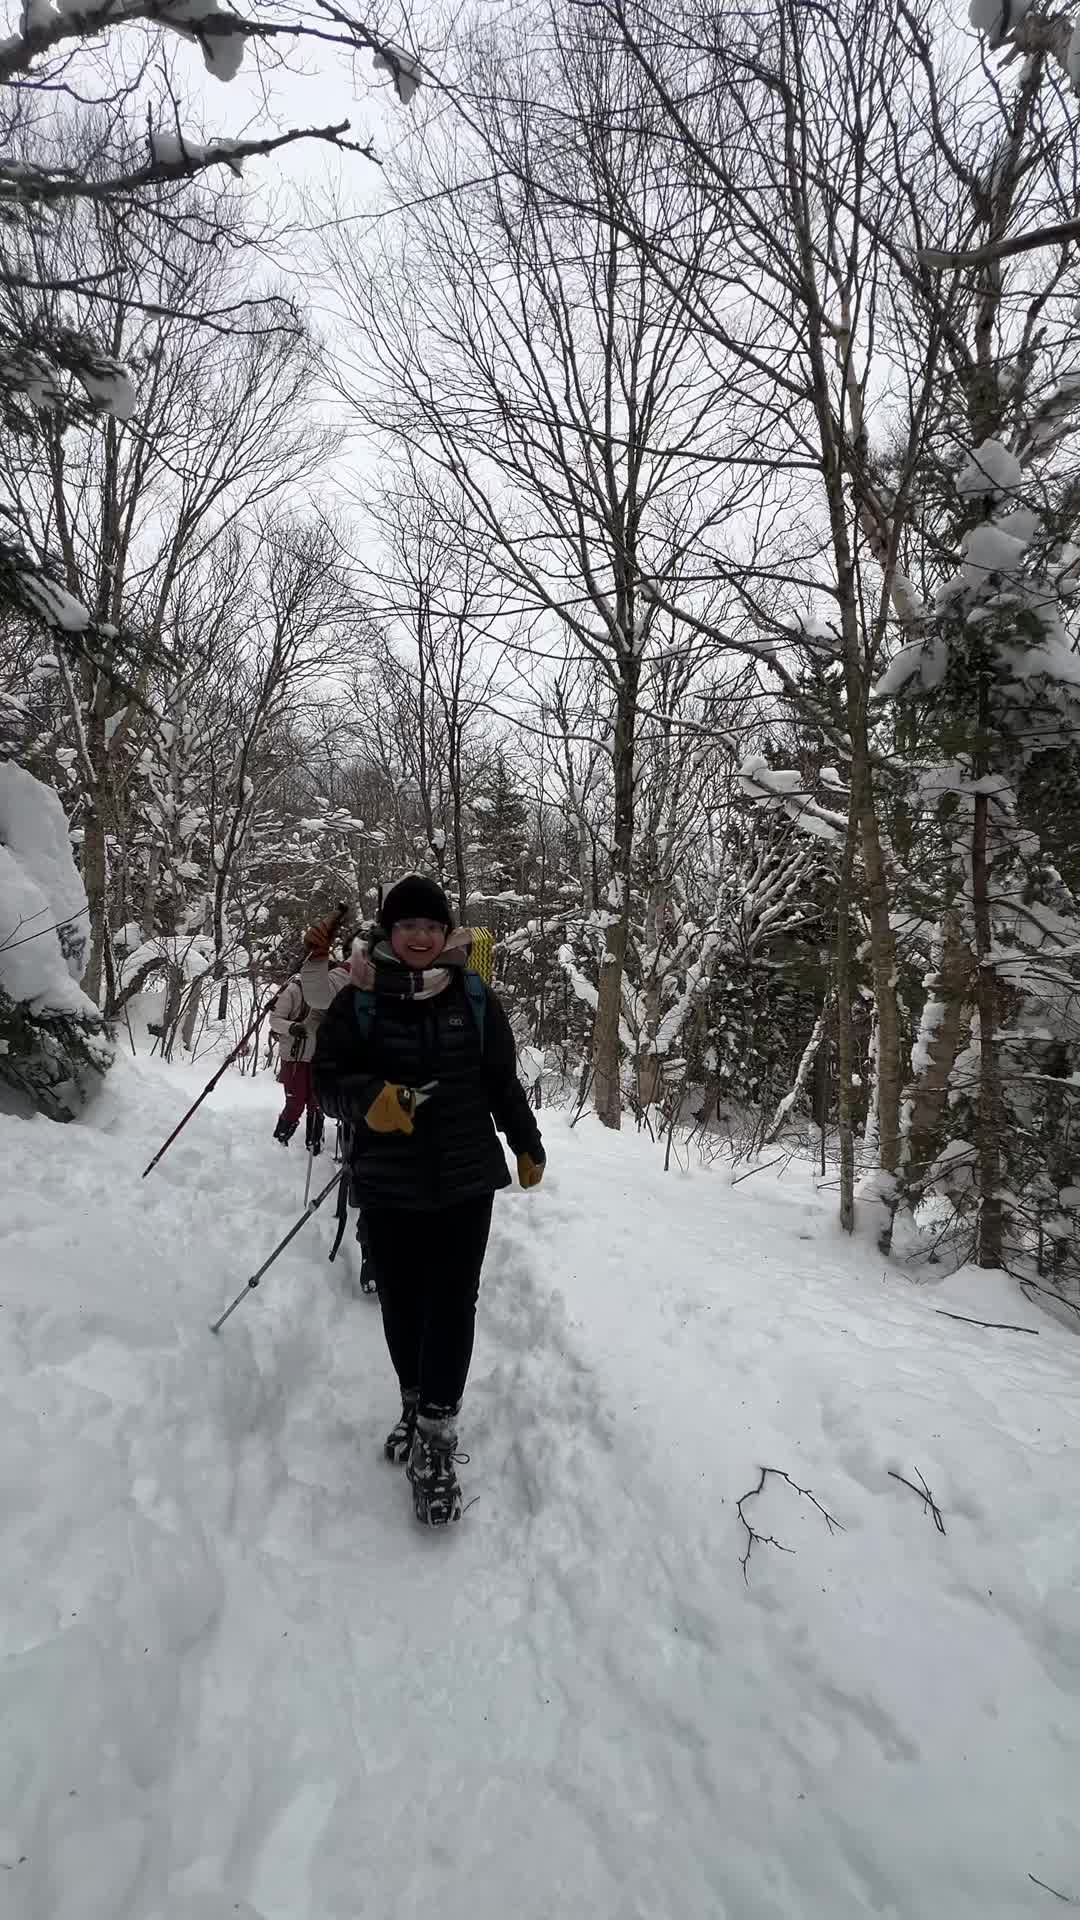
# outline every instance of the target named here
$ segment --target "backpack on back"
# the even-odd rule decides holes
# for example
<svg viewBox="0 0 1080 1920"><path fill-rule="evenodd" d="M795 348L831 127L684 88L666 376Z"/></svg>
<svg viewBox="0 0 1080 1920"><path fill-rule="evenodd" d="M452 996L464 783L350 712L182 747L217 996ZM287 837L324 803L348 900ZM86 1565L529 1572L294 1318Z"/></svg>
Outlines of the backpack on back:
<svg viewBox="0 0 1080 1920"><path fill-rule="evenodd" d="M463 975L465 993L478 1035L482 1054L484 1046L487 995L484 980L480 974L467 968ZM362 1042L366 1044L370 1037L376 1010L376 993L369 989L356 989L354 1001L354 1008Z"/></svg>

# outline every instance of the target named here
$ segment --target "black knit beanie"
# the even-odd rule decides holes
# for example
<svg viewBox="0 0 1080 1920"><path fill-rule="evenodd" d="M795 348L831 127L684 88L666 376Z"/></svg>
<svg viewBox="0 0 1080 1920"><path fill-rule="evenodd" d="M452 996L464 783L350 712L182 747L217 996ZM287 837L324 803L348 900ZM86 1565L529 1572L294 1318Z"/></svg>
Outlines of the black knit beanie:
<svg viewBox="0 0 1080 1920"><path fill-rule="evenodd" d="M381 926L388 935L396 923L404 919L426 919L443 925L449 933L454 927L453 915L445 892L434 880L420 875L409 875L393 885L385 897L379 918Z"/></svg>

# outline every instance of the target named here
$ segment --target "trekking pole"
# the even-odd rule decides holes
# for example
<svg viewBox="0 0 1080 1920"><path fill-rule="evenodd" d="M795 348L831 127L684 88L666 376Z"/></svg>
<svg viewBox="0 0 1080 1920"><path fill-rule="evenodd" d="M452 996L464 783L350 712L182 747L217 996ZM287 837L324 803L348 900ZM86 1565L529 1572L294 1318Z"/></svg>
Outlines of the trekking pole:
<svg viewBox="0 0 1080 1920"><path fill-rule="evenodd" d="M307 1166L304 1189L304 1206L307 1207L309 1199L313 1167L314 1153L310 1143L307 1148Z"/></svg>
<svg viewBox="0 0 1080 1920"><path fill-rule="evenodd" d="M281 989L274 987L259 1006L255 1017L235 1047L222 1063L206 1086L184 1115L143 1171L141 1177L145 1178L154 1168L202 1103L214 1089L228 1068L241 1052L259 1024L267 1008Z"/></svg>
<svg viewBox="0 0 1080 1920"><path fill-rule="evenodd" d="M269 1268L300 1231L303 1226L338 1184L343 1175L336 1171L333 1177L316 1197L309 1202L301 1216L254 1275L246 1282L245 1286L215 1323L211 1323L210 1330L216 1334L250 1291L256 1288Z"/></svg>
<svg viewBox="0 0 1080 1920"><path fill-rule="evenodd" d="M334 1261L342 1243L347 1223L349 1196L349 1170L346 1155L341 1155L342 1169L338 1203L336 1212L337 1228L328 1258L330 1263Z"/></svg>

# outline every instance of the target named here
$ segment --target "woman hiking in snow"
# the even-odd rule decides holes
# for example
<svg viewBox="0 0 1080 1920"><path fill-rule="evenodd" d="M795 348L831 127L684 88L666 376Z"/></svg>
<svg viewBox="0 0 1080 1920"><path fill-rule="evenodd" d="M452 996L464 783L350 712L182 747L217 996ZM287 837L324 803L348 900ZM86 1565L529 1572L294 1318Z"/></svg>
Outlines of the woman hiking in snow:
<svg viewBox="0 0 1080 1920"><path fill-rule="evenodd" d="M311 1067L319 1024L326 1009L349 978L347 961L332 966L330 956L333 939L347 911L343 905L332 914L307 930L304 935L304 956L300 969L291 977L273 1002L268 1023L279 1044L280 1060L279 1078L285 1092L285 1104L274 1129L274 1139L287 1147L302 1117L306 1113L306 1146L311 1153L321 1152L323 1115L315 1097Z"/></svg>
<svg viewBox="0 0 1080 1920"><path fill-rule="evenodd" d="M401 1389L402 1415L385 1440L386 1458L407 1463L416 1517L436 1526L461 1518L461 1495L455 1471L458 1415L470 1364L480 1275L489 1233L494 1192L511 1184L495 1125L515 1152L522 1187L538 1186L546 1161L536 1121L517 1076L514 1038L500 1001L467 966L469 935L456 932L446 894L432 880L413 874L389 890L371 948L354 947L349 988L338 995L319 1029L313 1066L316 1095L327 1114L351 1126L353 1189L365 1212L387 1344Z"/></svg>

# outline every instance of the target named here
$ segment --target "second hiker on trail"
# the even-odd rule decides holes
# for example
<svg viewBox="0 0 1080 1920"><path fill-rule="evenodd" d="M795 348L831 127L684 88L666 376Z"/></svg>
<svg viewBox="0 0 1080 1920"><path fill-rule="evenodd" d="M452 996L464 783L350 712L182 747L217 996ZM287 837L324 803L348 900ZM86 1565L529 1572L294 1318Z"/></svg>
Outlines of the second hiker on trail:
<svg viewBox="0 0 1080 1920"><path fill-rule="evenodd" d="M320 1026L313 1065L316 1095L328 1115L350 1125L353 1186L365 1212L386 1338L401 1390L402 1415L384 1443L387 1458L407 1461L417 1519L439 1525L461 1517L461 1497L455 1469L456 1423L471 1360L476 1305L495 1192L511 1184L496 1125L515 1153L522 1187L539 1185L546 1160L535 1118L518 1078L514 1038L499 999L467 965L470 935L456 932L446 895L435 882L414 874L388 892L370 949L354 946L349 990L340 992Z"/></svg>
<svg viewBox="0 0 1080 1920"><path fill-rule="evenodd" d="M278 1041L280 1056L279 1077L285 1092L285 1104L274 1129L274 1139L287 1146L302 1116L306 1115L306 1147L314 1154L321 1150L324 1116L315 1098L311 1065L320 1021L332 1000L349 979L347 962L331 962L331 945L348 909L340 905L335 912L308 929L304 936L304 956L301 966L276 997L269 1016L269 1026Z"/></svg>

